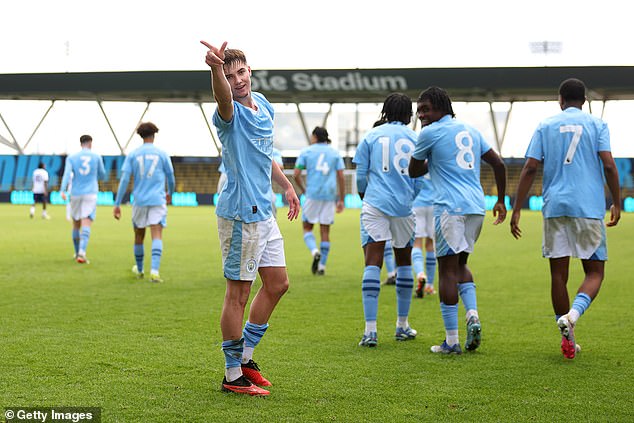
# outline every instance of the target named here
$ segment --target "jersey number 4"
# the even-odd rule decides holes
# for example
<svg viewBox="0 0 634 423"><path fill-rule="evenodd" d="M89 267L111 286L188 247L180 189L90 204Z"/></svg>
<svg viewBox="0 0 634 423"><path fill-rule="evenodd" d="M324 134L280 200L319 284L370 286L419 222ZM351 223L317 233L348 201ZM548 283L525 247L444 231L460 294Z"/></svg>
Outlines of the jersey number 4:
<svg viewBox="0 0 634 423"><path fill-rule="evenodd" d="M324 160L326 154L322 153L321 153L318 158L317 164L315 168L316 170L321 171L324 176L328 175L329 171L330 173L330 168L327 161Z"/></svg>

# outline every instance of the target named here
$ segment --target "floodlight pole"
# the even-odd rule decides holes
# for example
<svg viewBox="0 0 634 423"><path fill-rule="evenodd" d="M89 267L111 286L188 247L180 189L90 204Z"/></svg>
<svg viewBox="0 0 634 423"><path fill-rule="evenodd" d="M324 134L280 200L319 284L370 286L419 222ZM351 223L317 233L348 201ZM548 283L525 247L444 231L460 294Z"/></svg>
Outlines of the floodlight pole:
<svg viewBox="0 0 634 423"><path fill-rule="evenodd" d="M199 109L200 109L209 132L215 147L217 151L217 155L220 156L222 155L222 151L220 146L217 140L209 123L209 121L203 107L202 103L198 102Z"/></svg>
<svg viewBox="0 0 634 423"><path fill-rule="evenodd" d="M125 155L124 149L119 141L108 117L103 107L102 102L103 101L99 100L97 102L107 123L120 150L121 154L121 155Z"/></svg>
<svg viewBox="0 0 634 423"><path fill-rule="evenodd" d="M24 154L23 150L20 146L11 130L7 124L4 118L0 112L0 119L6 128L13 141L12 142L1 136L0 137L0 142L18 151L19 154Z"/></svg>
<svg viewBox="0 0 634 423"><path fill-rule="evenodd" d="M33 138L50 111L53 107L55 103L55 100L51 100L51 104L42 117L29 138L25 144L22 148L24 151L29 144Z"/></svg>
<svg viewBox="0 0 634 423"><path fill-rule="evenodd" d="M131 134L126 143L124 147L123 146L124 152L128 147L130 143L136 132L136 129L141 123L150 106L150 101L146 102L146 106L143 112Z"/></svg>

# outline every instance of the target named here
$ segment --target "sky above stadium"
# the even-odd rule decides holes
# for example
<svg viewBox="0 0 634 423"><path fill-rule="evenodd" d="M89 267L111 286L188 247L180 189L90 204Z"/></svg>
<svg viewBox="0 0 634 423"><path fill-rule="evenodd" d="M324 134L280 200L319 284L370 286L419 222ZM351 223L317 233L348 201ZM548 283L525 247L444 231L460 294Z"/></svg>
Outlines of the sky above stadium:
<svg viewBox="0 0 634 423"><path fill-rule="evenodd" d="M389 3L372 0L324 0L312 2L278 0L260 1L247 0L237 1L182 0L175 2L136 0L87 1L83 0L25 0L4 2L0 27L0 73L160 70L197 70L207 68L203 60L205 49L198 41L202 39L218 44L227 39L230 47L244 50L252 67L258 69L445 67L634 65L634 52L624 41L631 39L629 13L619 13L626 3L610 0L599 2L586 0L574 1L535 0L530 2L457 0L440 2L400 1ZM557 51L545 53L533 44L548 41Z"/></svg>

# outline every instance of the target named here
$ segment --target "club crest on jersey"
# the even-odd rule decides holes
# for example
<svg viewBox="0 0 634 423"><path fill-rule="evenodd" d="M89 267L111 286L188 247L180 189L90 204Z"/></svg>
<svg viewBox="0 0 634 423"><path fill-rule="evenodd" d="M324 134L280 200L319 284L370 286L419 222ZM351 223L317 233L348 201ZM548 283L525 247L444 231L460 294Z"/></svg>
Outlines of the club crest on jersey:
<svg viewBox="0 0 634 423"><path fill-rule="evenodd" d="M246 265L246 269L248 273L252 273L255 272L256 268L256 263L255 259L251 259L247 261Z"/></svg>

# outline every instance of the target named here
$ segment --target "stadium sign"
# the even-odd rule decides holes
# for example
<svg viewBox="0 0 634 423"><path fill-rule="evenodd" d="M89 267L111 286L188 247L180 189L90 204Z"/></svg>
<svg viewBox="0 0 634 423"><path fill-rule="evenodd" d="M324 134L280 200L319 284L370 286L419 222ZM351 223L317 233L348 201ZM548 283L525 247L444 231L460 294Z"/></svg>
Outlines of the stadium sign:
<svg viewBox="0 0 634 423"><path fill-rule="evenodd" d="M272 92L291 92L296 91L300 92L315 91L319 92L340 91L383 92L408 91L407 79L404 75L384 73L379 71L372 72L350 71L333 71L309 72L301 71L282 73L264 70L262 71L254 71L252 77L252 86L255 91Z"/></svg>

